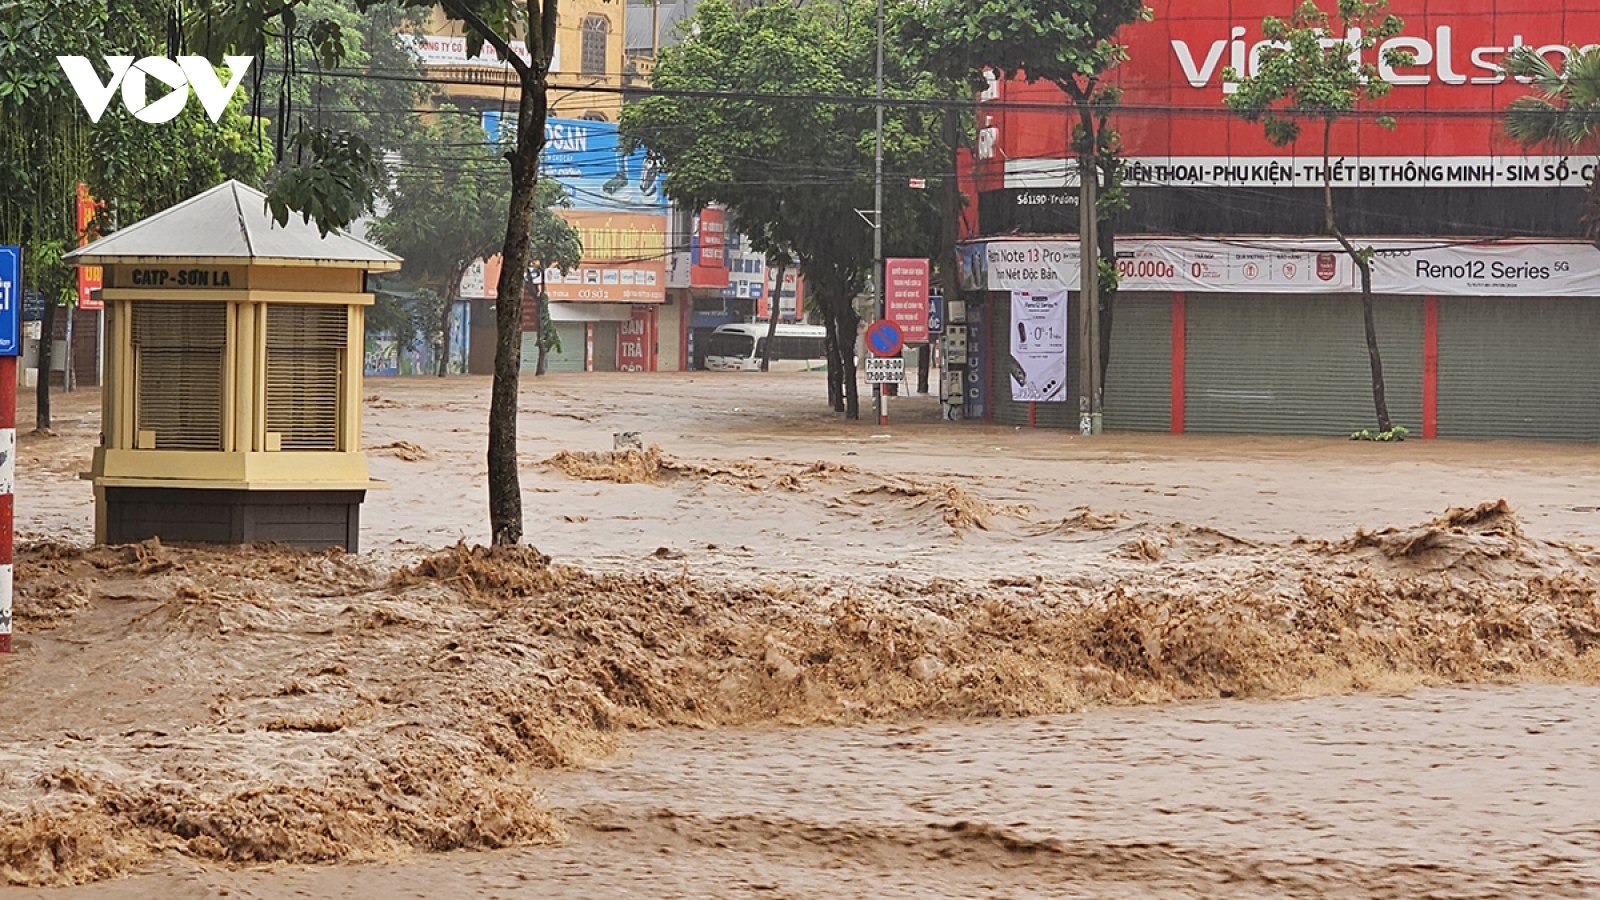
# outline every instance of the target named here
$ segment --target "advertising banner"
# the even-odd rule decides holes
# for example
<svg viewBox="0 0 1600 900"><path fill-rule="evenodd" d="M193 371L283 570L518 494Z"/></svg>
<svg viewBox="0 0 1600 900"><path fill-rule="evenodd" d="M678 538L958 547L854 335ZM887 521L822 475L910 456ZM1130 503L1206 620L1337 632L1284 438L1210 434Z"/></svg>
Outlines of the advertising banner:
<svg viewBox="0 0 1600 900"><path fill-rule="evenodd" d="M930 262L926 259L906 259L892 258L886 260L885 317L899 328L904 344L923 344L929 341L928 317L930 282Z"/></svg>
<svg viewBox="0 0 1600 900"><path fill-rule="evenodd" d="M1011 296L1011 321L1009 373L1012 400L1026 402L1065 402L1067 378L1067 323L1068 295L1066 291L1012 291Z"/></svg>
<svg viewBox="0 0 1600 900"><path fill-rule="evenodd" d="M408 34L403 32L396 37L403 43L407 44L419 61L426 66L474 66L510 69L510 64L499 57L497 51L486 41L481 44L479 54L468 57L468 40L462 36ZM531 62L531 55L523 41L510 41L510 49L525 62ZM559 45L550 67L551 71L559 71Z"/></svg>
<svg viewBox="0 0 1600 900"><path fill-rule="evenodd" d="M663 303L665 298L666 216L584 210L560 210L561 214L578 230L584 249L582 264L564 275L556 268L542 274L545 289L553 302Z"/></svg>
<svg viewBox="0 0 1600 900"><path fill-rule="evenodd" d="M1506 76L1500 67L1511 49L1528 45L1559 66L1574 50L1600 42L1600 6L1549 0L1391 0L1388 11L1404 21L1403 32L1363 55L1393 91L1333 129L1334 186L1451 187L1584 186L1593 170L1593 157L1542 151L1531 155L1505 135L1502 113L1514 99L1531 94L1530 87ZM1285 149L1267 142L1260 125L1245 122L1223 109L1223 100L1238 89L1222 77L1226 68L1253 75L1267 45L1261 28L1264 16L1285 16L1293 5L1282 0L1232 0L1215 3L1151 0L1152 20L1122 30L1129 58L1111 74L1122 95L1112 122L1122 141L1130 185L1222 186L1272 188L1321 186L1322 144L1311 134ZM1048 188L1076 184L1070 147L1071 129L1061 127L1061 93L1044 81L996 83L981 96L979 120L991 146L988 166L1006 172L1006 188ZM1395 68L1382 60L1384 50L1410 51L1414 64ZM1388 131L1377 123L1379 113L1395 117L1397 128ZM1355 36L1339 32L1326 40L1347 41Z"/></svg>
<svg viewBox="0 0 1600 900"><path fill-rule="evenodd" d="M1355 264L1349 256L1330 241L1326 247L1278 249L1257 241L1245 243L1131 241L1118 248L1116 263L1122 290L1224 292L1305 293L1321 294L1355 290L1358 284Z"/></svg>
<svg viewBox="0 0 1600 900"><path fill-rule="evenodd" d="M541 158L541 176L561 182L575 210L607 210L666 216L668 203L661 192L659 167L650 161L642 148L624 154L616 123L553 118L546 121L545 145Z"/></svg>
<svg viewBox="0 0 1600 900"><path fill-rule="evenodd" d="M1273 238L1205 239L1156 237L1119 239L1117 253L1121 290L1158 292L1322 294L1356 292L1359 284L1355 264L1331 238ZM1374 248L1373 287L1381 295L1592 297L1600 293L1600 250L1588 243L1555 241L1492 241L1445 243L1426 239L1361 240L1358 246ZM1077 289L1077 241L1022 239L973 244L987 261L987 290L1003 292Z"/></svg>
<svg viewBox="0 0 1600 900"><path fill-rule="evenodd" d="M1600 293L1600 251L1591 244L1548 242L1505 242L1426 246L1414 241L1372 241L1376 251L1373 276L1375 290L1393 294L1448 296L1541 297L1593 297Z"/></svg>
<svg viewBox="0 0 1600 900"><path fill-rule="evenodd" d="M103 266L82 266L77 269L78 306L83 309L96 310L105 308L102 300L97 299L93 293L103 287ZM94 218L97 204L89 192L87 185L81 183L77 184L76 204L76 224L80 238L79 246L83 246L97 237L89 231Z"/></svg>
<svg viewBox="0 0 1600 900"><path fill-rule="evenodd" d="M1080 285L1080 270L1078 244L1076 240L1024 240L990 241L979 254L983 262L980 271L986 278L988 289L998 291L1034 291L1077 290Z"/></svg>

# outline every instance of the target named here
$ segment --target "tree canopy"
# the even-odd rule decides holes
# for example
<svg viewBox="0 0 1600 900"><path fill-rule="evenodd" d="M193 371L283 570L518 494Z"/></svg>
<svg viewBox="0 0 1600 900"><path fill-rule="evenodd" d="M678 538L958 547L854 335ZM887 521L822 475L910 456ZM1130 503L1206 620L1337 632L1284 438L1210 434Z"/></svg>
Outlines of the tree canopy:
<svg viewBox="0 0 1600 900"><path fill-rule="evenodd" d="M625 138L642 144L664 165L666 194L687 209L719 204L729 211L731 227L749 237L753 248L775 259L794 256L823 309L827 325L845 349L834 358L846 392L840 400L851 417L858 415L852 354L858 320L851 302L865 287L872 269L872 227L860 213L873 207L874 108L870 99L875 71L876 33L873 3L854 0L833 4L763 6L741 11L725 0L707 0L684 27L689 36L681 45L663 50L652 75L655 89L707 94L654 94L624 108L620 124ZM909 189L907 176L953 178L938 113L930 109L890 107L885 124L886 191L884 233L888 255L927 256L936 253L939 215L934 192ZM886 79L888 98L939 97L938 87L928 75L905 65L906 54L892 47ZM862 100L816 99L851 94Z"/></svg>
<svg viewBox="0 0 1600 900"><path fill-rule="evenodd" d="M1513 100L1507 111L1505 126L1508 135L1526 147L1548 146L1563 151L1593 154L1600 150L1600 48L1574 49L1559 68L1545 56L1531 47L1522 47L1509 54L1505 63L1507 73L1529 85L1533 93ZM1588 187L1589 196L1583 222L1587 237L1600 244L1600 171L1596 171Z"/></svg>

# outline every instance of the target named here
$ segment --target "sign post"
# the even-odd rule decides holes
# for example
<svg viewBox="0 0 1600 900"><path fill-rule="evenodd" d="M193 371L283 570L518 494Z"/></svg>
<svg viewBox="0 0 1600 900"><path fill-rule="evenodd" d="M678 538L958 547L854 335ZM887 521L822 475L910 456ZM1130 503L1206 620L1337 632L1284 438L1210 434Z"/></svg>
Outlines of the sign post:
<svg viewBox="0 0 1600 900"><path fill-rule="evenodd" d="M886 319L880 319L868 327L866 334L866 343L869 353L874 357L882 359L901 356L903 349L903 342L900 328L893 322ZM897 383L903 379L903 358L900 362L902 378L891 381L872 381L875 376L881 378L886 377L886 371L883 367L871 365L872 360L868 360L867 375L869 384ZM888 392L879 390L880 426L888 426Z"/></svg>
<svg viewBox="0 0 1600 900"><path fill-rule="evenodd" d="M0 653L11 653L13 594L14 489L16 442L15 418L17 387L17 359L22 345L21 322L21 303L22 287L21 248L13 246L0 246Z"/></svg>

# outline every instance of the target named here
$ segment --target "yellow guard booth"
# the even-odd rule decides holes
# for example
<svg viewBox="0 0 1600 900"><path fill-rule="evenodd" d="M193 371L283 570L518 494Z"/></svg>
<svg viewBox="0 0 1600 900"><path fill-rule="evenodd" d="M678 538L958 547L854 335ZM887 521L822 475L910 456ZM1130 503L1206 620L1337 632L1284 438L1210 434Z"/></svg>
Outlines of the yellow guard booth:
<svg viewBox="0 0 1600 900"><path fill-rule="evenodd" d="M344 232L322 234L293 215L286 227L274 224L260 192L231 181L66 255L74 265L103 265L106 318L103 394L103 435L88 476L95 486L97 542L126 543L157 537L165 541L224 543L281 542L306 547L358 549L360 505L373 482L360 447L365 308L374 301L365 284L368 272L399 269L400 258Z"/></svg>

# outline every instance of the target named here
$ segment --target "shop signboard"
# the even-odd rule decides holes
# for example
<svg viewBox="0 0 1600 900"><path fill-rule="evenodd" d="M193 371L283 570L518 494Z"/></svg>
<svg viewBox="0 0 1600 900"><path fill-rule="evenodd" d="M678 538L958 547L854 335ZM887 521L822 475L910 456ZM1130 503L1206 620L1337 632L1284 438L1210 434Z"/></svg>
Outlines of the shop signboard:
<svg viewBox="0 0 1600 900"><path fill-rule="evenodd" d="M695 288L712 288L720 290L729 284L726 248L726 217L723 209L705 208L697 214L692 246L691 286Z"/></svg>
<svg viewBox="0 0 1600 900"><path fill-rule="evenodd" d="M579 266L565 273L555 268L539 274L551 300L558 302L616 303L663 303L665 299L666 217L634 213L585 210L563 210L562 214L578 231L584 247L583 259Z"/></svg>
<svg viewBox="0 0 1600 900"><path fill-rule="evenodd" d="M653 371L655 367L654 350L656 338L656 310L652 307L635 307L629 320L620 323L618 335L617 360L618 371L627 372Z"/></svg>
<svg viewBox="0 0 1600 900"><path fill-rule="evenodd" d="M77 283L78 305L81 309L92 310L104 309L104 305L96 293L103 287L103 266L82 266L77 269ZM85 184L79 183L77 187L76 202L76 223L80 239L79 246L85 245L96 237L89 231L93 222L97 204Z"/></svg>
<svg viewBox="0 0 1600 900"><path fill-rule="evenodd" d="M403 32L398 35L399 41L408 46L419 62L426 66L467 66L511 69L510 64L501 58L493 47L486 41L482 42L476 54L468 56L468 39L462 36L423 34L411 34ZM531 62L531 55L523 41L510 41L510 50L525 62ZM550 71L559 71L559 44L552 58Z"/></svg>
<svg viewBox="0 0 1600 900"><path fill-rule="evenodd" d="M1505 135L1502 111L1532 90L1500 69L1511 49L1528 45L1558 66L1578 49L1600 42L1600 6L1553 0L1391 0L1388 10L1406 23L1403 32L1363 55L1393 92L1333 130L1329 176L1336 187L1585 187L1595 171L1594 157L1541 150L1531 153ZM1323 186L1322 142L1308 137L1283 149L1270 144L1260 127L1225 112L1223 100L1238 89L1223 77L1227 68L1251 75L1268 45L1262 33L1262 18L1286 13L1284 0L1242 0L1205 4L1172 0L1150 0L1152 20L1122 29L1128 57L1111 76L1122 93L1114 121L1127 163L1126 182L1131 186L1278 188ZM1044 191L1077 185L1069 128L1062 128L1061 93L1044 81L995 83L979 100L992 149L982 167L1004 172L1006 188ZM1384 50L1408 51L1414 63L1396 68L1384 62ZM1398 120L1393 131L1379 125L1378 112ZM1351 40L1340 31L1327 40Z"/></svg>

